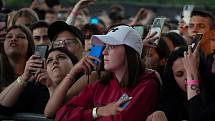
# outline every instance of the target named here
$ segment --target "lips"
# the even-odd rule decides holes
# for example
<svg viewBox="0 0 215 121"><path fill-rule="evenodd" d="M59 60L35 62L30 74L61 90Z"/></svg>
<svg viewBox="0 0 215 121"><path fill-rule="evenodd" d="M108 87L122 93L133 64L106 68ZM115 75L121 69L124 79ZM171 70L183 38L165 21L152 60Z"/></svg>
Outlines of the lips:
<svg viewBox="0 0 215 121"><path fill-rule="evenodd" d="M58 66L54 66L52 69L52 71L56 69L60 69L60 67Z"/></svg>
<svg viewBox="0 0 215 121"><path fill-rule="evenodd" d="M18 45L17 43L12 42L8 44L10 45L8 46L14 47Z"/></svg>

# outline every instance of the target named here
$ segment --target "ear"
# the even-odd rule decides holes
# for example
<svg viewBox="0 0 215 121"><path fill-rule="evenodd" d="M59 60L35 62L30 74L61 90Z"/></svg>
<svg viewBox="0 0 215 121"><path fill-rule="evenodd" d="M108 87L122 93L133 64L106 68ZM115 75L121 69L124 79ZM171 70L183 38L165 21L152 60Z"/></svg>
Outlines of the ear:
<svg viewBox="0 0 215 121"><path fill-rule="evenodd" d="M160 61L160 65L165 65L166 63L166 59L164 58L163 57Z"/></svg>

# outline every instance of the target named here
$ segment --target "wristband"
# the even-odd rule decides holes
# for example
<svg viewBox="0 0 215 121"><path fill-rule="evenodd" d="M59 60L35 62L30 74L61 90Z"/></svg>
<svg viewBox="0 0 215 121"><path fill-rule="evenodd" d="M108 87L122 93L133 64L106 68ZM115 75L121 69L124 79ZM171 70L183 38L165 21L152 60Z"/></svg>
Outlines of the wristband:
<svg viewBox="0 0 215 121"><path fill-rule="evenodd" d="M187 85L193 85L196 84L194 85L199 84L199 81L197 80L187 80L186 84L187 82Z"/></svg>
<svg viewBox="0 0 215 121"><path fill-rule="evenodd" d="M92 111L92 113L93 119L99 118L98 117L97 112L97 107L94 107Z"/></svg>
<svg viewBox="0 0 215 121"><path fill-rule="evenodd" d="M18 84L22 85L27 86L27 84L28 82L23 80L21 76L19 76L16 81Z"/></svg>

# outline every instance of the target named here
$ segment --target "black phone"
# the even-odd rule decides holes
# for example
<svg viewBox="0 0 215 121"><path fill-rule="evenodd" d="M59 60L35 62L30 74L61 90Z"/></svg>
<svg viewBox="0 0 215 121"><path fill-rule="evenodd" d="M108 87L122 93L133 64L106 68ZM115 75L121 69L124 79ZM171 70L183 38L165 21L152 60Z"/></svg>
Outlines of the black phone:
<svg viewBox="0 0 215 121"><path fill-rule="evenodd" d="M201 40L203 36L203 33L197 33L194 37L192 43L191 42L192 50L193 52L196 48L198 44Z"/></svg>
<svg viewBox="0 0 215 121"><path fill-rule="evenodd" d="M134 25L132 26L140 35L142 39L144 35L144 31L145 27L142 25Z"/></svg>
<svg viewBox="0 0 215 121"><path fill-rule="evenodd" d="M92 56L99 58L102 56L102 53L105 47L104 45L97 45L96 44L92 45L92 47L90 49L89 55ZM99 62L96 60L94 60L94 62L97 66Z"/></svg>
<svg viewBox="0 0 215 121"><path fill-rule="evenodd" d="M4 13L1 13L0 11L0 30L5 30L6 32L7 29L7 25L8 15Z"/></svg>

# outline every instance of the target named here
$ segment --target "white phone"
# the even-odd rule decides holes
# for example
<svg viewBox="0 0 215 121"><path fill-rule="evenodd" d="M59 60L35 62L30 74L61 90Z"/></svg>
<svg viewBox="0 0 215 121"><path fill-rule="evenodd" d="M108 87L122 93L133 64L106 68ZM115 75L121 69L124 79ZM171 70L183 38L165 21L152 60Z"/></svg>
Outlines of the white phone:
<svg viewBox="0 0 215 121"><path fill-rule="evenodd" d="M187 25L189 25L191 14L194 8L194 5L184 5L183 10L183 14L182 12L183 16L183 19Z"/></svg>
<svg viewBox="0 0 215 121"><path fill-rule="evenodd" d="M159 17L155 18L152 25L151 24L150 34L151 34L155 32L156 32L155 38L156 37L157 37L159 38L150 44L152 44L156 46L157 46L160 38L163 26L165 22L165 19L167 18L163 17Z"/></svg>

